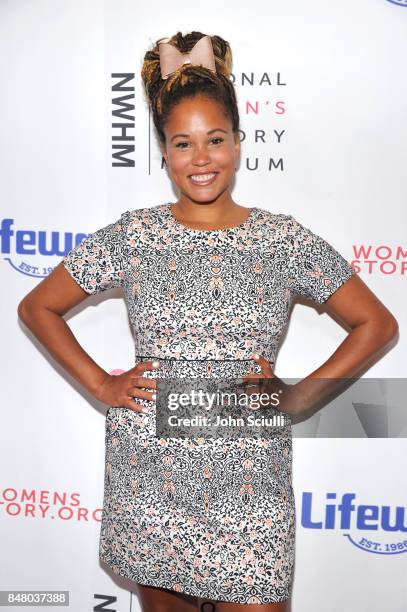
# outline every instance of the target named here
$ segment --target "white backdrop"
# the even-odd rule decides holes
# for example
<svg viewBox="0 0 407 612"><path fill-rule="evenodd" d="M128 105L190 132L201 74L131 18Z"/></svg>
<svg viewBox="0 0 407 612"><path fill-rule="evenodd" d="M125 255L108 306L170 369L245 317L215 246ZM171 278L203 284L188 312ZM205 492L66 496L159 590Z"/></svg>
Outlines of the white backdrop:
<svg viewBox="0 0 407 612"><path fill-rule="evenodd" d="M406 348L404 341L406 252L405 238L407 185L405 179L407 89L405 79L407 1L370 0L336 3L314 0L285 3L272 0L223 4L209 0L202 6L161 0L146 7L131 1L62 0L2 1L0 5L0 56L3 94L0 99L1 145L1 195L3 406L1 437L2 461L0 496L2 565L0 589L69 590L71 610L82 612L110 598L110 609L138 612L139 606L131 584L100 566L97 553L103 492L105 406L92 398L59 366L17 318L17 304L60 260L77 234L87 234L117 219L123 211L176 200L153 136L139 76L144 53L157 38L191 30L220 35L231 42L243 140L242 159L232 197L240 204L290 214L338 249L400 322L399 343L366 373L366 377L405 378ZM407 513L406 439L353 439L295 439L293 468L298 522L293 612L379 612L407 610L407 516L401 529L389 531L381 520L388 506L394 522L397 508ZM88 299L65 317L83 347L106 371L127 370L134 364L133 345L125 304L118 289ZM294 308L288 332L275 365L279 377L304 377L328 358L347 333L321 310L300 303ZM351 524L341 526L338 508L334 527L324 523L328 504L338 506L345 494L354 494ZM370 530L360 520L365 506L370 506ZM379 553L369 541L382 544Z"/></svg>

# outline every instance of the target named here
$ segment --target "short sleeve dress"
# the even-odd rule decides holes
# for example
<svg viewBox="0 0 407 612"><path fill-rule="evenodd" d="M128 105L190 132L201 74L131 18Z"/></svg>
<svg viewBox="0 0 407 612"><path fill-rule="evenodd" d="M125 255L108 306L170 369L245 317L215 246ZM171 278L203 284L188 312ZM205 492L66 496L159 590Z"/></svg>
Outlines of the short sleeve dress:
<svg viewBox="0 0 407 612"><path fill-rule="evenodd" d="M281 337L289 318L291 303L297 293L321 305L356 272L347 260L329 243L289 215L252 207L245 223L223 230L197 230L184 226L173 217L171 203L124 212L118 220L88 236L62 259L65 267L80 286L91 295L115 287L122 287L134 334L135 363L156 358L162 366L143 375L154 378L236 378L262 369L250 356L257 352L274 365ZM145 415L122 407L109 407L106 418L104 494L99 556L116 573L137 582L218 601L263 604L283 601L291 597L294 570L296 509L292 484L292 437L289 423L274 438L160 438L156 436L156 406L152 400L137 400L150 409Z"/></svg>

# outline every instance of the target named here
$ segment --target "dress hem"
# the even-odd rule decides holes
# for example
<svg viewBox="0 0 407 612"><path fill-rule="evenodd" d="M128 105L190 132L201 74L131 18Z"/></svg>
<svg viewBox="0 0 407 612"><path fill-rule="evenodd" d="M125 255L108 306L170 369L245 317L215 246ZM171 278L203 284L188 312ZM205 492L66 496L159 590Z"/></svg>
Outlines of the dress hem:
<svg viewBox="0 0 407 612"><path fill-rule="evenodd" d="M175 593L187 595L192 597L196 597L213 600L214 602L225 603L247 604L250 602L244 602L228 599L229 600L218 599L218 595L198 595L191 589L186 588L181 591L164 586L163 586L159 580L149 579L144 578L141 580L135 579L120 571L116 571L110 563L103 556L99 555L99 560L106 564L115 574L129 580L133 581L142 586L150 586L167 590ZM264 605L276 603L281 603L291 600L291 593L286 597L267 602L263 601L259 602L260 605Z"/></svg>

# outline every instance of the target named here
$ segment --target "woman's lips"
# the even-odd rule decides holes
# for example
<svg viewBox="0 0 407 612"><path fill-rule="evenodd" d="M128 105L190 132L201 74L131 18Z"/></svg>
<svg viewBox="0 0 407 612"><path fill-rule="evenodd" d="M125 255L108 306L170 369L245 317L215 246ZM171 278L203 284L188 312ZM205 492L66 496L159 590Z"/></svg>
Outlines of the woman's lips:
<svg viewBox="0 0 407 612"><path fill-rule="evenodd" d="M219 173L206 173L208 174L200 175L192 175L188 177L189 179L194 185L199 186L206 186L211 184L215 181L218 174Z"/></svg>

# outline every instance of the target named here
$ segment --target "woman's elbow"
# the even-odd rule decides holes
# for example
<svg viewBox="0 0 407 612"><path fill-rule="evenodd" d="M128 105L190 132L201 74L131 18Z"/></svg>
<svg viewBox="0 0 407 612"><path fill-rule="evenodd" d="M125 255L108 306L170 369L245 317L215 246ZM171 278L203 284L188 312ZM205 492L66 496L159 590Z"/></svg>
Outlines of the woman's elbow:
<svg viewBox="0 0 407 612"><path fill-rule="evenodd" d="M17 312L19 319L26 323L27 320L29 315L30 309L31 311L30 301L26 295L19 303L17 308Z"/></svg>
<svg viewBox="0 0 407 612"><path fill-rule="evenodd" d="M382 336L385 343L387 343L393 340L398 336L399 332L399 327L397 319L393 315L389 314L385 319L380 321L376 322L376 327L378 335Z"/></svg>

